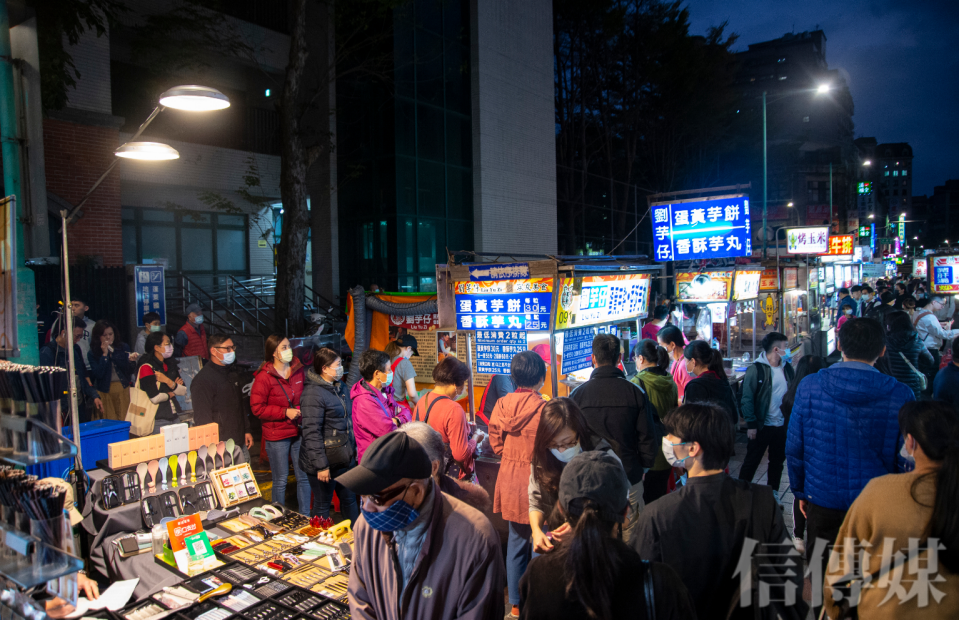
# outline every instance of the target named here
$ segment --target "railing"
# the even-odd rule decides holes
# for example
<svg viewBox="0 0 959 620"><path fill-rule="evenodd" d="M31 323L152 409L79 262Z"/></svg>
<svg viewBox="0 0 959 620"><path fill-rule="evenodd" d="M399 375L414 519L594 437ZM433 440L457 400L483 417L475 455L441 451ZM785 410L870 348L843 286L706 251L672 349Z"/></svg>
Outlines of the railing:
<svg viewBox="0 0 959 620"><path fill-rule="evenodd" d="M266 334L276 331L275 318L275 310L273 306L252 288L245 283L232 276L227 276L226 283L226 305L234 310L239 309L251 317L259 332Z"/></svg>
<svg viewBox="0 0 959 620"><path fill-rule="evenodd" d="M174 286L171 291L174 295L172 301L179 301L181 305L180 310L182 315L187 316L186 307L192 303L198 303L209 308L210 312L210 324L214 329L210 331L221 330L228 333L246 334L246 321L237 314L225 304L221 303L216 297L205 290L187 276L181 273L176 273L169 276L174 282ZM179 299L176 298L175 292L180 292Z"/></svg>

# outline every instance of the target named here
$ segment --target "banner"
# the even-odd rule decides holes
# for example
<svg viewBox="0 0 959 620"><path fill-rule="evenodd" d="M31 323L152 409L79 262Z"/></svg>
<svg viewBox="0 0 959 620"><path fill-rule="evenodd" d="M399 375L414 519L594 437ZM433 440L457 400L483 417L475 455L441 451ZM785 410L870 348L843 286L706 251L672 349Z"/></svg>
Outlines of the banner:
<svg viewBox="0 0 959 620"><path fill-rule="evenodd" d="M733 277L733 271L713 271L701 273L690 272L676 273L676 290L677 300L695 302L701 301L710 302L728 302L731 293Z"/></svg>
<svg viewBox="0 0 959 620"><path fill-rule="evenodd" d="M629 274L627 275L587 276L576 278L563 278L560 287L561 291L557 313L556 330L644 318L647 314L650 280L650 274Z"/></svg>
<svg viewBox="0 0 959 620"><path fill-rule="evenodd" d="M455 295L457 326L459 330L492 329L525 330L548 330L552 303L552 278L541 278L527 280L513 280L482 282L457 282L454 289Z"/></svg>
<svg viewBox="0 0 959 620"><path fill-rule="evenodd" d="M673 204L659 203L652 205L652 217L654 252L655 260L662 261L752 256L748 196L693 200Z"/></svg>
<svg viewBox="0 0 959 620"><path fill-rule="evenodd" d="M769 268L764 270L763 270L760 282L760 290L766 291L769 290L779 290L779 272L778 268Z"/></svg>

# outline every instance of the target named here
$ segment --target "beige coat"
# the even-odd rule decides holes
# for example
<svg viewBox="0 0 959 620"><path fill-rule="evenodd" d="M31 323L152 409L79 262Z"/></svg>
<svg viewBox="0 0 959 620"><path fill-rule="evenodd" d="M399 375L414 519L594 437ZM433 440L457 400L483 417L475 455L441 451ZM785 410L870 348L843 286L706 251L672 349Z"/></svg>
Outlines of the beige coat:
<svg viewBox="0 0 959 620"><path fill-rule="evenodd" d="M842 543L847 538L853 538L860 546L850 552L860 554L867 548L871 556L870 566L862 571L868 574L876 573L883 565L883 546L886 539L894 540L890 555L900 553L909 558L909 538L919 538L918 547L926 546L925 530L930 520L935 494L935 477L927 477L920 482L916 489L917 503L911 492L912 484L919 477L916 473L887 475L872 479L851 506L838 535L830 564L835 566L846 550ZM875 580L879 587L864 589L858 607L860 620L897 620L945 618L959 618L959 577L949 572L939 563L938 570L930 574L924 594L928 597L928 605L919 607L919 595L900 604L900 598L894 591L888 601L881 603L897 580L903 593L911 593L914 587L920 596L924 593L915 581L920 577L910 569L908 561L899 561L900 568L884 573ZM828 585L829 580L844 574L839 571L834 574L828 573L824 597L827 617L836 619L838 612L832 601L832 589ZM926 566L929 555L926 550L919 555L920 569ZM935 602L935 592L929 586L945 594L939 603ZM940 574L944 581L935 581ZM867 541L870 547L862 546ZM890 583L879 583L883 579Z"/></svg>
<svg viewBox="0 0 959 620"><path fill-rule="evenodd" d="M424 619L501 620L504 616L505 565L502 557L499 538L488 519L480 512L458 500L439 492L434 486L432 521L407 587L402 590L402 578L395 550L388 537L370 528L362 517L358 520L355 530L354 560L349 579L348 589L351 617L356 620L375 619L379 620Z"/></svg>

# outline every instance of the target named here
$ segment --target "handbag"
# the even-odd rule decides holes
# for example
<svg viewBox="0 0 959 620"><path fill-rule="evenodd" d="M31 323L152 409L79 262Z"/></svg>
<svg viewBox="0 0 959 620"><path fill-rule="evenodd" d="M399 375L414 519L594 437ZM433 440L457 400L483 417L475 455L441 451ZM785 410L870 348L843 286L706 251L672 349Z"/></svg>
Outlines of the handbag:
<svg viewBox="0 0 959 620"><path fill-rule="evenodd" d="M155 418L158 408L158 403L153 403L145 392L139 386L139 378L130 387L130 401L125 420L131 423L130 434L141 437L151 435L154 430Z"/></svg>
<svg viewBox="0 0 959 620"><path fill-rule="evenodd" d="M916 368L912 365L902 352L899 352L899 354L913 373L917 375L919 379L919 383L920 391L925 392L928 388L928 378Z"/></svg>

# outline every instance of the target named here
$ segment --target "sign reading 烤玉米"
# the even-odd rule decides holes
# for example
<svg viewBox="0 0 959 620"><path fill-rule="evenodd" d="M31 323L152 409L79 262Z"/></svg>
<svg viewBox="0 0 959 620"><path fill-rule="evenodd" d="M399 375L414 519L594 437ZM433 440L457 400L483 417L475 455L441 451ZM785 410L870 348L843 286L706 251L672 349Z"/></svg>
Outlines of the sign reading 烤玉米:
<svg viewBox="0 0 959 620"><path fill-rule="evenodd" d="M482 281L528 279L530 273L528 263L515 263L511 264L492 264L469 265L470 280L475 282Z"/></svg>
<svg viewBox="0 0 959 620"><path fill-rule="evenodd" d="M748 256L752 254L749 203L748 195L692 200L676 203L655 203L651 205L654 251L656 261L689 260Z"/></svg>
<svg viewBox="0 0 959 620"><path fill-rule="evenodd" d="M790 228L786 228L787 248L787 253L792 254L824 254L828 252L830 248L829 235L829 226L823 226L821 227L812 227Z"/></svg>

